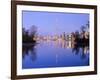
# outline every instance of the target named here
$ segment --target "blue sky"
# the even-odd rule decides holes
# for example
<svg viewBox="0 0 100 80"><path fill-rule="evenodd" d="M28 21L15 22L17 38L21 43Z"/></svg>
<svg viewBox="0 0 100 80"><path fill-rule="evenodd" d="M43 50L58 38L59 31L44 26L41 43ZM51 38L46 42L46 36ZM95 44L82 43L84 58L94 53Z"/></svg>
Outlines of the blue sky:
<svg viewBox="0 0 100 80"><path fill-rule="evenodd" d="M87 24L87 23L89 20L89 14L84 14L76 13L78 14L74 13L63 13L57 12L59 13L49 12L41 12L27 11L23 11L22 13L22 17L23 27L28 30L28 28L29 30L31 26L34 25L37 27L37 33L41 35L47 35L60 34L64 32L69 33L77 31L75 30L80 30L80 27L83 25Z"/></svg>

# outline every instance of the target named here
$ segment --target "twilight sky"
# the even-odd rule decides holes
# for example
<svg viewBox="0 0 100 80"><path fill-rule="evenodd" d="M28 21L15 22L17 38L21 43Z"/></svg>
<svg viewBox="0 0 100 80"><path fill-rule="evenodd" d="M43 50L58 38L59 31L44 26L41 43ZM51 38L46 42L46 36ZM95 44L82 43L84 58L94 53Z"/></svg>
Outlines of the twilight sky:
<svg viewBox="0 0 100 80"><path fill-rule="evenodd" d="M86 25L89 20L89 14L82 14L76 13L78 14L74 13L62 13L58 12L60 13L48 12L41 12L27 11L23 11L22 14L22 19L23 27L28 30L28 28L29 30L31 26L34 25L37 27L37 33L41 35L49 35L47 34L51 35L56 34L60 34L64 32L69 33L77 31L75 30L80 30L80 28L82 25Z"/></svg>

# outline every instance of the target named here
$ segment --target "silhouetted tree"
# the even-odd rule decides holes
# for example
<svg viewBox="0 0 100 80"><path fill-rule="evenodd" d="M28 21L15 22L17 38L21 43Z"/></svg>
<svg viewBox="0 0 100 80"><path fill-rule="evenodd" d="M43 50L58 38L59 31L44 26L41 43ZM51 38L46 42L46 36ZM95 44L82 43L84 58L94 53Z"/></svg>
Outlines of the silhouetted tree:
<svg viewBox="0 0 100 80"><path fill-rule="evenodd" d="M22 30L23 42L27 43L32 42L36 42L36 41L32 39L35 37L37 30L36 26L32 25L34 26L30 26L32 27L28 30L25 30L25 28L22 28Z"/></svg>
<svg viewBox="0 0 100 80"><path fill-rule="evenodd" d="M37 27L34 25L32 25L29 30L29 35L33 37L35 36L37 31Z"/></svg>
<svg viewBox="0 0 100 80"><path fill-rule="evenodd" d="M85 32L86 28L85 26L81 26L81 31L84 32Z"/></svg>
<svg viewBox="0 0 100 80"><path fill-rule="evenodd" d="M88 23L86 25L89 29L90 24L89 26L89 20Z"/></svg>

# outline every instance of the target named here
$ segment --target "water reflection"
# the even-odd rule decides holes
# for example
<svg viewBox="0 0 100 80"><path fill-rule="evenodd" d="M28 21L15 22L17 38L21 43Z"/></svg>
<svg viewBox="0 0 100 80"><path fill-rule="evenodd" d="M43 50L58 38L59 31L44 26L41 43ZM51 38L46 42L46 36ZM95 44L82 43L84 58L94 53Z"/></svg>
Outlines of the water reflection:
<svg viewBox="0 0 100 80"><path fill-rule="evenodd" d="M49 48L53 46L55 49L55 50L59 50L56 48L70 49L72 50L72 53L76 54L74 55L79 55L81 59L85 59L86 58L86 54L89 54L89 45L75 44L71 41L67 41L63 40L52 41L48 40L49 41L37 41L37 43L32 44L34 43L24 43L23 46L23 54L22 55L24 60L25 56L28 56L29 55L31 60L34 61L37 59L37 49L38 47L36 46L40 46L44 51L43 47L44 49L43 45L45 44L48 46L46 47L50 47ZM52 52L56 54L56 57L59 55L55 53L57 52L55 51L56 52ZM41 52L40 54L42 54ZM47 53L48 55L48 52Z"/></svg>
<svg viewBox="0 0 100 80"><path fill-rule="evenodd" d="M78 55L80 52L81 55L81 59L83 59L87 56L85 55L89 53L89 46L87 45L81 45L75 44L74 46L73 44L72 52L76 54L74 55ZM80 51L81 49L81 54Z"/></svg>
<svg viewBox="0 0 100 80"><path fill-rule="evenodd" d="M23 50L22 54L23 60L25 57L26 56L31 55L30 58L33 62L34 61L36 60L36 48L35 50L36 43L32 44L33 43L24 43L22 47L22 52Z"/></svg>

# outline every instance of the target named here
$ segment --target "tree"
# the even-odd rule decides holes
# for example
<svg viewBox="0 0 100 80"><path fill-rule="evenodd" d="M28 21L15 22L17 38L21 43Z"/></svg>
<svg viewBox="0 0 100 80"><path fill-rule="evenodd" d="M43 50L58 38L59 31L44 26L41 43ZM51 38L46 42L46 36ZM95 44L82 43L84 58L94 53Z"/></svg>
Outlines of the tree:
<svg viewBox="0 0 100 80"><path fill-rule="evenodd" d="M32 25L29 30L29 35L33 37L35 37L37 31L37 27L34 25Z"/></svg>
<svg viewBox="0 0 100 80"><path fill-rule="evenodd" d="M22 28L22 34L25 34L25 28Z"/></svg>
<svg viewBox="0 0 100 80"><path fill-rule="evenodd" d="M84 32L85 32L86 28L85 26L81 26L81 31Z"/></svg>
<svg viewBox="0 0 100 80"><path fill-rule="evenodd" d="M90 24L89 26L89 20L88 23L86 25L89 29Z"/></svg>

